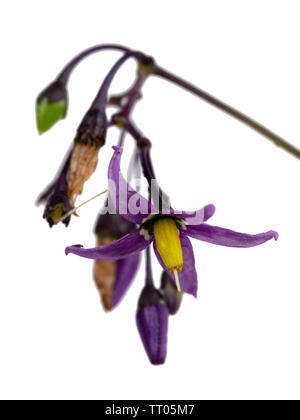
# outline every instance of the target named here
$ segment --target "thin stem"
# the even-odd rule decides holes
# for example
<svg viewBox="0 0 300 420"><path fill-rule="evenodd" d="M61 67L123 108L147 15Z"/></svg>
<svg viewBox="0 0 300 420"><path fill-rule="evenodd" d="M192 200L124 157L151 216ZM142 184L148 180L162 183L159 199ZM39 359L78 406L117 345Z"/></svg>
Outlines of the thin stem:
<svg viewBox="0 0 300 420"><path fill-rule="evenodd" d="M146 277L145 284L148 286L153 286L153 279L151 263L151 255L150 248L149 246L146 250Z"/></svg>
<svg viewBox="0 0 300 420"><path fill-rule="evenodd" d="M169 199L168 197L159 186L157 183L152 183L153 180L156 180L155 172L154 171L151 157L150 152L151 147L151 143L131 121L127 119L122 120L123 128L136 140L137 146L140 152L140 160L143 171L143 174L147 181L149 193L153 192L152 189L153 187L156 191L155 197L158 196L158 203L154 203L156 207L160 210L162 209L164 204L167 204L168 208L170 208Z"/></svg>
<svg viewBox="0 0 300 420"><path fill-rule="evenodd" d="M107 104L108 92L110 86L113 79L117 72L120 68L125 62L128 59L133 56L134 52L128 52L119 59L112 68L104 80L91 106L90 111L91 109L95 109L102 110L104 113Z"/></svg>
<svg viewBox="0 0 300 420"><path fill-rule="evenodd" d="M118 144L118 146L123 147L125 139L126 134L126 130L123 129L120 133Z"/></svg>
<svg viewBox="0 0 300 420"><path fill-rule="evenodd" d="M282 148L286 151L299 159L300 159L300 150L295 147L279 136L262 125L246 115L240 112L234 108L214 97L208 93L177 76L158 66L157 65L153 74L163 78L183 88L199 97L212 105L216 107L250 127L276 144L277 146Z"/></svg>
<svg viewBox="0 0 300 420"><path fill-rule="evenodd" d="M128 96L128 99L121 112L122 116L128 119L130 116L137 101L140 97L141 91L144 84L148 77L148 74L144 73L139 73L133 86L132 87Z"/></svg>
<svg viewBox="0 0 300 420"><path fill-rule="evenodd" d="M98 194L87 200L79 205L62 216L59 222L61 222L63 221L74 213L80 208L91 201L108 192L110 191L107 189L102 192Z"/></svg>
<svg viewBox="0 0 300 420"><path fill-rule="evenodd" d="M104 44L102 45L97 45L88 49L85 50L73 58L63 69L59 74L57 78L57 80L65 84L67 84L69 78L71 74L74 69L83 59L92 54L100 51L107 50L114 50L123 52L127 53L131 51L128 47L123 46L116 44Z"/></svg>

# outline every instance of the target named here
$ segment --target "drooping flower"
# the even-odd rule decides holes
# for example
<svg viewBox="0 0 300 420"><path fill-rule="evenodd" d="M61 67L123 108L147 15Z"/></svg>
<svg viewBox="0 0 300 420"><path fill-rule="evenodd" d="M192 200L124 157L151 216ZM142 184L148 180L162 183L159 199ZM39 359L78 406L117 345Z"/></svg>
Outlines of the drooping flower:
<svg viewBox="0 0 300 420"><path fill-rule="evenodd" d="M215 207L210 204L195 212L190 212L161 209L155 208L153 204L130 187L120 172L120 163L122 148L114 146L114 153L109 166L108 176L110 184L115 186L115 204L117 212L130 221L138 225L136 230L122 238L110 244L94 248L84 248L79 245L71 246L66 248L66 254L72 253L87 258L105 260L118 260L138 253L153 244L154 251L160 264L177 285L178 289L197 297L197 276L193 249L189 237L219 245L231 247L245 248L259 245L273 238L277 240L278 234L274 231L253 235L241 233L204 223L215 213Z"/></svg>
<svg viewBox="0 0 300 420"><path fill-rule="evenodd" d="M72 208L67 192L68 188L67 176L69 169L72 154L72 150L67 155L63 164L61 168L51 184L41 193L37 200L37 205L41 204L45 202L46 203L43 218L45 218L51 227L59 222L64 215L69 212ZM70 217L68 217L63 220L63 222L67 227L70 221Z"/></svg>
<svg viewBox="0 0 300 420"><path fill-rule="evenodd" d="M118 304L125 294L129 287L135 275L139 265L140 259L140 254L135 254L126 258L118 260L95 260L93 273L95 282L101 296L103 305L107 311L111 310ZM110 244L136 229L136 225L128 221L123 217L117 214L99 214L95 228L95 233L97 237L97 245L100 246Z"/></svg>

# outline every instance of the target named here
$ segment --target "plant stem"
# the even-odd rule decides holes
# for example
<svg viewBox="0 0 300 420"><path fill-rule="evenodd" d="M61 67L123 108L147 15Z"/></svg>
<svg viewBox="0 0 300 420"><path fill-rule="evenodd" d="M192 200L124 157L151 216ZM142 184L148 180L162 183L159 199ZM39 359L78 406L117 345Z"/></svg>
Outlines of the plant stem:
<svg viewBox="0 0 300 420"><path fill-rule="evenodd" d="M113 50L120 51L126 53L130 52L131 50L127 47L116 44L104 44L102 45L97 45L88 49L85 50L73 58L63 69L59 74L57 77L57 80L65 84L67 84L69 78L71 74L74 69L83 59L92 54L100 51L107 50ZM137 52L136 52L135 54L141 54Z"/></svg>
<svg viewBox="0 0 300 420"><path fill-rule="evenodd" d="M92 104L90 108L90 110L94 109L101 110L104 114L107 103L108 97L108 91L112 81L115 76L117 72L127 59L128 59L133 56L134 52L129 52L125 54L115 63L115 64L111 69L107 76L105 78Z"/></svg>
<svg viewBox="0 0 300 420"><path fill-rule="evenodd" d="M155 67L154 75L161 77L179 86L192 93L214 106L240 121L259 133L264 136L283 149L297 158L300 159L300 150L295 147L279 136L251 118L244 114L227 104L214 97L208 93L177 76L158 66Z"/></svg>
<svg viewBox="0 0 300 420"><path fill-rule="evenodd" d="M150 247L147 247L146 252L146 277L145 284L148 286L153 286L153 279L151 263L151 258Z"/></svg>

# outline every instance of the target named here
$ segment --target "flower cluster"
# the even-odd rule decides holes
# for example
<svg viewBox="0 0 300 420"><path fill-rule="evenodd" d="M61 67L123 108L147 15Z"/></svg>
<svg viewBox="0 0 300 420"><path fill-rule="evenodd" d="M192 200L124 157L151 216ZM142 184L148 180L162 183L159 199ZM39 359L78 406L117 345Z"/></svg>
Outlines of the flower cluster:
<svg viewBox="0 0 300 420"><path fill-rule="evenodd" d="M277 240L278 234L271 230L264 233L254 234L239 233L229 229L211 225L206 222L215 214L214 204L209 204L193 212L174 210L168 197L157 182L151 157L151 142L142 133L132 120L132 110L141 97L142 86L150 76L157 76L176 84L196 95L239 120L299 158L300 151L260 124L236 110L157 65L152 57L119 45L109 44L93 47L76 56L62 71L58 76L37 98L36 110L38 131L43 133L51 128L57 121L66 116L68 100L67 83L72 72L82 59L95 52L110 49L122 52L122 56L118 59L105 78L92 104L79 125L74 140L58 173L52 182L40 195L37 202L45 205L44 217L51 227L62 221L67 227L75 210L75 201L82 192L84 185L97 168L99 150L104 146L108 129L113 126L120 128L120 138L118 146L113 146L113 152L108 171L108 197L97 219L94 231L97 238L96 248L85 248L80 245L67 246L66 252L94 260L94 279L106 311L110 311L117 306L126 293L138 271L141 255L145 255L145 280L137 305L136 324L146 352L152 364L163 364L166 358L167 347L168 317L178 312L184 294L197 295L197 276L195 259L190 238L222 246L244 248L260 245L271 239ZM125 134L129 134L137 144L128 171L138 177L143 176L147 183L149 192L148 198L144 197L122 175L120 167ZM122 94L109 96L108 92L115 75L130 57L137 61L137 74L133 85ZM151 248L162 268L162 273L159 288L155 285L151 265ZM117 108L111 118L107 118L107 109L110 105Z"/></svg>

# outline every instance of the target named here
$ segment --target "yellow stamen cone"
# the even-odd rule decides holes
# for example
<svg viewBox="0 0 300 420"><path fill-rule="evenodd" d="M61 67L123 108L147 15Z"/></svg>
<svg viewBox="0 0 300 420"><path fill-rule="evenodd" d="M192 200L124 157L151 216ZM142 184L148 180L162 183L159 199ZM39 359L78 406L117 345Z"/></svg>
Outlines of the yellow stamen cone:
<svg viewBox="0 0 300 420"><path fill-rule="evenodd" d="M179 235L178 229L175 222L173 218L169 217L164 217L159 219L155 222L153 227L156 244L157 249L163 261L167 268L172 275L176 271L177 273L181 271L183 266L183 261L182 250Z"/></svg>
<svg viewBox="0 0 300 420"><path fill-rule="evenodd" d="M177 271L175 270L174 269L174 273L177 289L180 294L182 292L179 280L179 276Z"/></svg>

